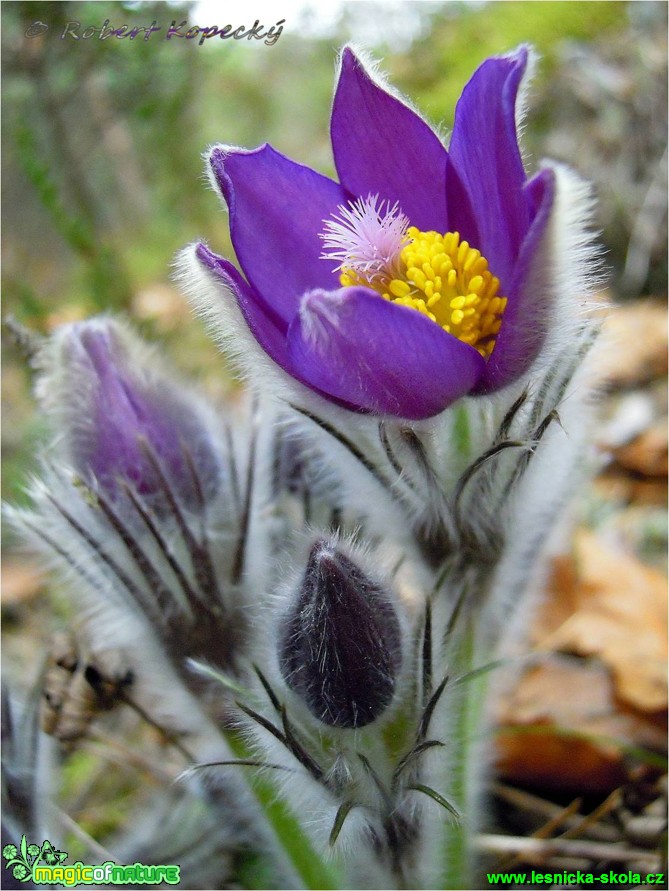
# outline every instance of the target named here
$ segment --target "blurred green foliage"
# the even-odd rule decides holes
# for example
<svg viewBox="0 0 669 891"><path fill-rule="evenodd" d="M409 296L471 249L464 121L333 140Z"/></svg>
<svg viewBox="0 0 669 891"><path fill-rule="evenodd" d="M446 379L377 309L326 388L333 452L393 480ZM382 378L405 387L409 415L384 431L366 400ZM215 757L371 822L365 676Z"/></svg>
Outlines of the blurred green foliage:
<svg viewBox="0 0 669 891"><path fill-rule="evenodd" d="M6 244L4 254L6 305L22 319L43 328L60 305L80 307L82 313L108 308L130 308L137 289L156 279L166 280L174 251L194 237L208 237L222 250L230 251L225 218L203 183L202 151L212 142L249 145L270 141L288 155L332 174L327 128L336 50L348 38L375 43L373 29L359 34L361 6L380 15L398 16L398 4L341 4L338 37L306 38L290 20L276 45L221 42L200 47L194 42L163 39L170 19L195 21L196 9L187 4L125 4L115 0L103 6L89 2L20 2L3 5L3 163ZM522 42L532 43L543 57L538 84L553 77L566 41L586 42L633 39L627 2L512 2L407 4L423 21L423 35L399 52L376 47L395 82L436 122L449 127L459 92L477 64L487 55L507 51ZM60 38L68 21L101 26L103 18L132 27L158 22L163 31L144 41ZM43 20L50 30L36 38L24 37L30 23ZM548 130L552 122L534 117L538 127Z"/></svg>
<svg viewBox="0 0 669 891"><path fill-rule="evenodd" d="M454 108L462 87L475 67L489 55L504 53L522 43L530 43L543 59L537 75L541 79L548 78L555 66L561 44L566 40L586 41L607 36L607 32L620 32L628 27L626 4L613 0L609 2L532 2L528 0L508 0L508 2L495 2L467 11L462 9L457 17L443 18L435 22L429 34L413 47L412 70L408 81L417 103L431 116L451 127Z"/></svg>

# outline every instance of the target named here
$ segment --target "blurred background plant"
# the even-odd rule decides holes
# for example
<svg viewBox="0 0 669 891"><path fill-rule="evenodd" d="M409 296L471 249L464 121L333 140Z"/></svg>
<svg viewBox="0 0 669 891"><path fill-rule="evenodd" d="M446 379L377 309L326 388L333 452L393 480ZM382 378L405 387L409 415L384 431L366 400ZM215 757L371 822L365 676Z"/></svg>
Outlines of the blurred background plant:
<svg viewBox="0 0 669 891"><path fill-rule="evenodd" d="M284 4L22 2L2 4L3 98L2 134L4 312L39 334L100 311L117 310L133 318L145 335L162 339L179 367L201 379L212 396L229 395L237 386L169 278L174 252L200 235L224 254L231 254L226 218L203 183L202 151L213 141L252 146L267 141L297 160L333 175L328 124L336 49L349 39L382 57L392 82L447 132L459 90L481 59L531 42L543 57L532 90L525 140L529 164L545 156L566 162L595 184L609 279L606 298L615 304L607 323L616 347L602 354L600 377L605 394L599 443L601 472L578 506L578 519L616 549L628 581L618 595L649 603L638 629L653 623L661 688L666 634L657 577L639 559L663 571L666 537L666 442L667 6L665 2L292 2ZM558 639L559 662L551 681L533 674L534 695L546 703L548 690L570 683L573 653L592 671L603 670L611 721L596 732L657 751L667 697L648 694L658 675L639 682L620 710L618 683L636 654L628 651L622 668L610 639L599 647L587 637L587 617L601 627L591 590L610 598L612 579L606 577L598 549L581 536L576 554L557 566L553 611L540 616L533 642ZM575 791L611 793L629 781L629 750L591 747L571 775L566 768L564 734L540 764L531 763L532 734L517 731L543 725L579 732L590 729L588 714L563 714L564 692L551 712L531 711L532 689L516 693L499 720L512 729L502 749L505 776L565 795ZM34 651L46 647L54 608L47 583L22 556L14 556L10 539L4 569L5 670L13 684L25 691L41 668ZM42 430L30 394L30 374L22 350L9 338L5 352L3 383L3 495L19 502ZM123 803L136 794L126 772L113 790L101 762L85 747L68 761L62 800L77 826L96 837L111 837L122 821ZM271 48L260 42L164 40L172 19L200 25L251 24L256 17L267 27L285 18L283 35ZM161 25L149 40L60 39L67 21L99 26L108 18L113 27ZM26 31L37 20L49 29L29 38ZM655 762L637 758L634 769L650 768ZM524 832L533 829L524 800ZM586 630L574 632L574 614Z"/></svg>

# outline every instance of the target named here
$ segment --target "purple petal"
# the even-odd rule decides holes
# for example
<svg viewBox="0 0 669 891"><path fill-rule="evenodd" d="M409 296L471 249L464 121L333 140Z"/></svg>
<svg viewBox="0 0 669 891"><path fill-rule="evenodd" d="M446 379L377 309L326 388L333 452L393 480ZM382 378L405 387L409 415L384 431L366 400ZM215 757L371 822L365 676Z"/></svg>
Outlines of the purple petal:
<svg viewBox="0 0 669 891"><path fill-rule="evenodd" d="M494 350L487 364L485 373L478 389L481 393L501 388L524 373L535 359L545 339L548 327L552 322L552 291L547 281L554 272L547 244L547 227L553 207L555 192L555 174L546 168L526 184L525 195L529 207L534 209L533 219L528 233L521 247L508 296L508 303Z"/></svg>
<svg viewBox="0 0 669 891"><path fill-rule="evenodd" d="M413 110L375 84L350 48L345 48L342 58L341 72L335 94L331 124L331 133L335 163L340 181L347 190L360 197L377 194L382 200L397 201L412 224L423 230L446 231L445 181L448 155L436 134Z"/></svg>
<svg viewBox="0 0 669 891"><path fill-rule="evenodd" d="M528 51L524 48L512 56L487 59L476 71L466 86L456 107L454 127L448 152L469 196L477 219L480 241L476 245L487 259L491 270L508 290L513 267L528 226L528 212L523 189L526 178L517 140L515 112L517 92L527 65Z"/></svg>
<svg viewBox="0 0 669 891"><path fill-rule="evenodd" d="M267 144L252 151L216 148L211 153L210 160L213 171L230 211L231 238L242 269L253 287L287 324L297 311L299 299L307 290L317 287L332 288L337 281L334 271L336 263L319 259L323 248L319 235L323 230L325 222L348 198L338 184L324 176L287 158Z"/></svg>
<svg viewBox="0 0 669 891"><path fill-rule="evenodd" d="M240 274L233 264L213 252L205 244L198 244L195 254L197 258L234 296L248 326L255 338L266 353L278 364L286 370L289 365L286 346L286 325L258 296Z"/></svg>
<svg viewBox="0 0 669 891"><path fill-rule="evenodd" d="M454 231L459 233L461 240L467 240L471 246L477 247L481 241L476 218L469 195L456 168L449 158L446 176L446 195L448 222L445 231Z"/></svg>
<svg viewBox="0 0 669 891"><path fill-rule="evenodd" d="M234 297L252 334L269 357L288 374L310 389L346 408L355 410L356 406L352 405L344 399L336 399L321 391L302 375L299 369L295 369L287 348L285 323L268 310L264 303L230 262L209 250L204 244L199 244L196 249L196 257L224 286Z"/></svg>
<svg viewBox="0 0 669 891"><path fill-rule="evenodd" d="M411 419L423 419L433 416L474 387L484 372L485 363L476 350L446 333L435 323L413 309L393 304L366 288L351 287L330 292L316 291L304 296L299 315L288 330L288 348L295 368L310 385L336 398L357 406L359 410Z"/></svg>

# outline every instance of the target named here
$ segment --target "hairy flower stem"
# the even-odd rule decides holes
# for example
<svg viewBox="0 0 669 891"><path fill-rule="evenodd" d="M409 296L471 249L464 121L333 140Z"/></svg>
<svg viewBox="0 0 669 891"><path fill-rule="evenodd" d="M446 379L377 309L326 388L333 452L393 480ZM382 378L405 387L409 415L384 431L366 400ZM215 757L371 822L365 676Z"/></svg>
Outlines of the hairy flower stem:
<svg viewBox="0 0 669 891"><path fill-rule="evenodd" d="M454 446L459 454L469 454L471 450L470 420L466 405L460 405L453 408L455 414L454 431Z"/></svg>
<svg viewBox="0 0 669 891"><path fill-rule="evenodd" d="M303 830L300 822L285 799L281 798L272 782L263 776L255 774L249 787L256 800L277 843L284 853L302 886L307 889L336 889L344 887L337 869L319 856L307 834ZM241 760L248 760L252 754L242 738L232 731L225 731L226 740L235 757Z"/></svg>
<svg viewBox="0 0 669 891"><path fill-rule="evenodd" d="M449 710L449 716L452 723L452 744L455 749L449 766L450 778L449 798L464 817L459 821L445 821L443 851L444 871L440 887L447 889L460 889L474 887L472 873L474 852L472 827L476 824L480 791L485 767L481 763L480 739L485 706L488 675L484 673L468 680L465 688L454 697ZM477 668L477 657L476 636L469 616L467 623L455 646L453 660L461 677Z"/></svg>

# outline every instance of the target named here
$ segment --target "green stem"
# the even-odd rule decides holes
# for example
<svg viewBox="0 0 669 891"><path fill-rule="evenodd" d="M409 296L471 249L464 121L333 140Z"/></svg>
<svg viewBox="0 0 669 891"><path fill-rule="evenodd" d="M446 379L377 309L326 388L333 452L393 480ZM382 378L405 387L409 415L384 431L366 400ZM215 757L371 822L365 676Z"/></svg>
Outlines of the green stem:
<svg viewBox="0 0 669 891"><path fill-rule="evenodd" d="M488 673L473 675L455 695L449 713L453 734L451 745L455 746L449 768L449 800L455 804L462 816L459 822L449 821L445 823L443 855L444 875L441 887L445 889L464 889L472 887L473 851L473 840L476 830L479 784L486 767L480 763L480 734L488 682ZM460 676L475 669L476 654L475 633L469 621L455 647L453 662Z"/></svg>
<svg viewBox="0 0 669 891"><path fill-rule="evenodd" d="M454 417L453 436L455 449L459 455L464 456L470 455L471 449L471 442L470 419L467 406L464 404L453 407Z"/></svg>
<svg viewBox="0 0 669 891"><path fill-rule="evenodd" d="M343 881L337 869L326 862L315 850L311 841L301 827L299 821L287 803L279 797L277 790L267 778L255 776L249 786L274 833L275 837L306 889L337 889L343 887ZM226 738L232 752L239 759L248 758L250 753L244 741L233 733L227 733Z"/></svg>

